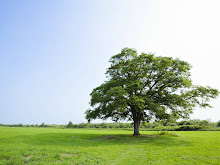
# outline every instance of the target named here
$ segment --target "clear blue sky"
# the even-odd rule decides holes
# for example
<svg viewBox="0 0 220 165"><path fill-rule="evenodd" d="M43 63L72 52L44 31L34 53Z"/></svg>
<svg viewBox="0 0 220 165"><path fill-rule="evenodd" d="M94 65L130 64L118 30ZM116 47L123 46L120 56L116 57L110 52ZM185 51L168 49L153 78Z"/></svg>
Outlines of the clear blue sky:
<svg viewBox="0 0 220 165"><path fill-rule="evenodd" d="M172 0L103 0L67 0L63 1L57 0L41 0L37 1L19 0L0 0L0 7L0 123L8 123L39 124L43 122L50 124L67 124L70 120L74 123L86 122L84 113L89 107L90 95L91 91L105 80L105 71L109 65L108 61L111 56L120 52L122 48L127 47L135 48L140 52L152 52L157 55L177 57L192 64L192 79L194 84L207 85L220 89L219 69L220 53L219 41L220 37L220 25L219 21L220 11L220 4L218 0L203 1L199 0L190 1ZM191 118L208 119L215 121L220 120L220 98L212 101L213 109L196 110Z"/></svg>

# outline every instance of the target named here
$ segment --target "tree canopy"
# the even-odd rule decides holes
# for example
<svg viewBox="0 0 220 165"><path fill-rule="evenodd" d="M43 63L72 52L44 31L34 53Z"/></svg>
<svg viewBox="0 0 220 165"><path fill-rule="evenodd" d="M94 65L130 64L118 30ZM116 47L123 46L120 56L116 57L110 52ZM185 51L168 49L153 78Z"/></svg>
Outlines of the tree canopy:
<svg viewBox="0 0 220 165"><path fill-rule="evenodd" d="M209 100L218 97L219 91L210 87L198 86L193 85L190 76L191 65L188 63L177 58L175 60L171 57L157 57L152 54L141 53L139 56L135 49L125 48L120 53L111 57L110 61L111 65L107 70L106 74L108 80L93 90L91 94L91 109L86 111L86 117L89 122L93 119L105 119L110 118L114 121L123 120L132 120L134 123L134 135L139 135L139 128L140 122L148 122L151 120L175 120L181 118L188 118L195 108L196 106L203 107L211 107Z"/></svg>

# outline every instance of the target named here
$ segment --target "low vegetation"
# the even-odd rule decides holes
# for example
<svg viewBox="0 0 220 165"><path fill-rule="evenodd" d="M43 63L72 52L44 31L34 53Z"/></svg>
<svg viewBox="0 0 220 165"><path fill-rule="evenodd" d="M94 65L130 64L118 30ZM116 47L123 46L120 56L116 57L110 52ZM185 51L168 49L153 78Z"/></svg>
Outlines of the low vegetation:
<svg viewBox="0 0 220 165"><path fill-rule="evenodd" d="M145 123L141 123L140 126L140 130L157 131L199 131L197 130L204 131L220 131L220 121L216 122L212 122L208 120L201 120L198 119L194 120L185 120L178 122L161 122ZM133 128L133 123L96 123L98 124L92 123L88 123L74 124L70 121L67 125L45 124L44 122L41 124L32 125L14 124L0 124L0 126L7 127L42 127L61 128L77 128L96 129L123 129L132 130Z"/></svg>
<svg viewBox="0 0 220 165"><path fill-rule="evenodd" d="M67 165L100 164L110 165L139 164L156 164L154 165L169 164L219 164L220 162L219 152L220 148L220 143L219 139L220 135L220 131L171 131L173 132L165 131L140 131L141 135L139 136L131 136L133 130L111 129L59 129L55 128L13 127L0 127L0 164L16 165L31 164L63 164Z"/></svg>

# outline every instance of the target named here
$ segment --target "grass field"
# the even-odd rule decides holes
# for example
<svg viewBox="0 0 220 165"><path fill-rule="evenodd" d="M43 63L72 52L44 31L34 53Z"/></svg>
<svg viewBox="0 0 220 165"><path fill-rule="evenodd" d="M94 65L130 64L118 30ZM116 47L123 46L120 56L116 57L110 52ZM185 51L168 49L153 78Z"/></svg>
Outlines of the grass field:
<svg viewBox="0 0 220 165"><path fill-rule="evenodd" d="M169 165L174 164L220 164L220 131L213 131L169 132L172 134L158 135L158 132L148 131L141 131L142 136L131 136L132 131L120 130L97 130L75 129L36 128L18 128L0 127L0 164L12 164L16 165L23 164L74 164L108 164L112 165L117 164L156 164L160 165L167 164Z"/></svg>

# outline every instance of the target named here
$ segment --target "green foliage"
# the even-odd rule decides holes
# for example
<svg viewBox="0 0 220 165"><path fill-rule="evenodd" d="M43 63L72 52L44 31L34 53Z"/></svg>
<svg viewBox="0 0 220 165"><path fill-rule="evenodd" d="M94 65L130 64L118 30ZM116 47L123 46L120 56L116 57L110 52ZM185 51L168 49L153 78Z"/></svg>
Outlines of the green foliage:
<svg viewBox="0 0 220 165"><path fill-rule="evenodd" d="M121 52L110 59L111 66L108 68L106 73L108 80L93 90L91 94L91 107L93 108L86 111L86 117L89 122L93 119L99 118L104 120L111 117L113 121L126 120L133 120L137 130L137 135L140 122L148 122L151 120L157 121L161 120L168 121L172 121L181 118L188 118L190 114L196 106L205 107L211 107L211 105L207 103L218 96L219 91L210 87L194 86L190 78L190 73L191 65L187 62L169 57L157 57L152 54L141 53L139 56L136 50L127 48L124 48Z"/></svg>
<svg viewBox="0 0 220 165"><path fill-rule="evenodd" d="M89 124L87 123L81 123L80 125L79 123L79 128L88 128Z"/></svg>
<svg viewBox="0 0 220 165"><path fill-rule="evenodd" d="M23 124L18 124L17 127L23 127Z"/></svg>
<svg viewBox="0 0 220 165"><path fill-rule="evenodd" d="M152 123L154 124L153 127L154 128L162 126L160 123L156 122Z"/></svg>
<svg viewBox="0 0 220 165"><path fill-rule="evenodd" d="M106 123L102 123L100 124L101 128L109 128L108 124Z"/></svg>
<svg viewBox="0 0 220 165"><path fill-rule="evenodd" d="M73 128L73 124L70 120L67 126L67 128Z"/></svg>
<svg viewBox="0 0 220 165"><path fill-rule="evenodd" d="M175 129L177 131L197 131L202 129L203 127L202 126L194 125L184 125L180 127Z"/></svg>
<svg viewBox="0 0 220 165"><path fill-rule="evenodd" d="M179 125L198 125L200 121L199 119L194 119L196 120L183 120L177 123Z"/></svg>
<svg viewBox="0 0 220 165"><path fill-rule="evenodd" d="M38 126L40 127L45 127L44 121L41 125Z"/></svg>
<svg viewBox="0 0 220 165"><path fill-rule="evenodd" d="M165 131L188 130L184 128L184 127L189 125L190 126L195 127L195 128L199 125L199 130L211 131L220 131L220 128L216 126L219 123L215 123L207 120L202 120L195 119L197 120L192 120L176 122L177 123L171 122L156 122L152 123L142 122L140 125L140 129L143 130L161 131ZM133 128L133 123L88 123L74 124L70 121L67 125L57 125L53 124L51 125L47 125L43 124L43 127L60 128L72 128L77 129L75 128L92 129L121 129L132 130ZM42 127L42 123L41 125L29 125L17 124L19 125L11 124L13 125L5 124L0 124L1 127ZM188 129L189 130L198 130L198 129ZM203 123L208 123L208 126L207 124L205 125L201 123ZM180 127L184 126L183 128ZM197 124L200 123L200 125Z"/></svg>
<svg viewBox="0 0 220 165"><path fill-rule="evenodd" d="M153 128L154 126L154 124L152 123L142 122L140 126L140 128Z"/></svg>
<svg viewBox="0 0 220 165"><path fill-rule="evenodd" d="M176 126L178 124L171 122L167 122L163 124L165 125L163 126Z"/></svg>
<svg viewBox="0 0 220 165"><path fill-rule="evenodd" d="M198 125L204 127L209 125L209 121L205 120L203 120L199 122Z"/></svg>
<svg viewBox="0 0 220 165"><path fill-rule="evenodd" d="M217 123L217 127L220 127L220 119Z"/></svg>
<svg viewBox="0 0 220 165"><path fill-rule="evenodd" d="M208 128L213 128L217 127L217 123L213 122L212 122L208 124Z"/></svg>

